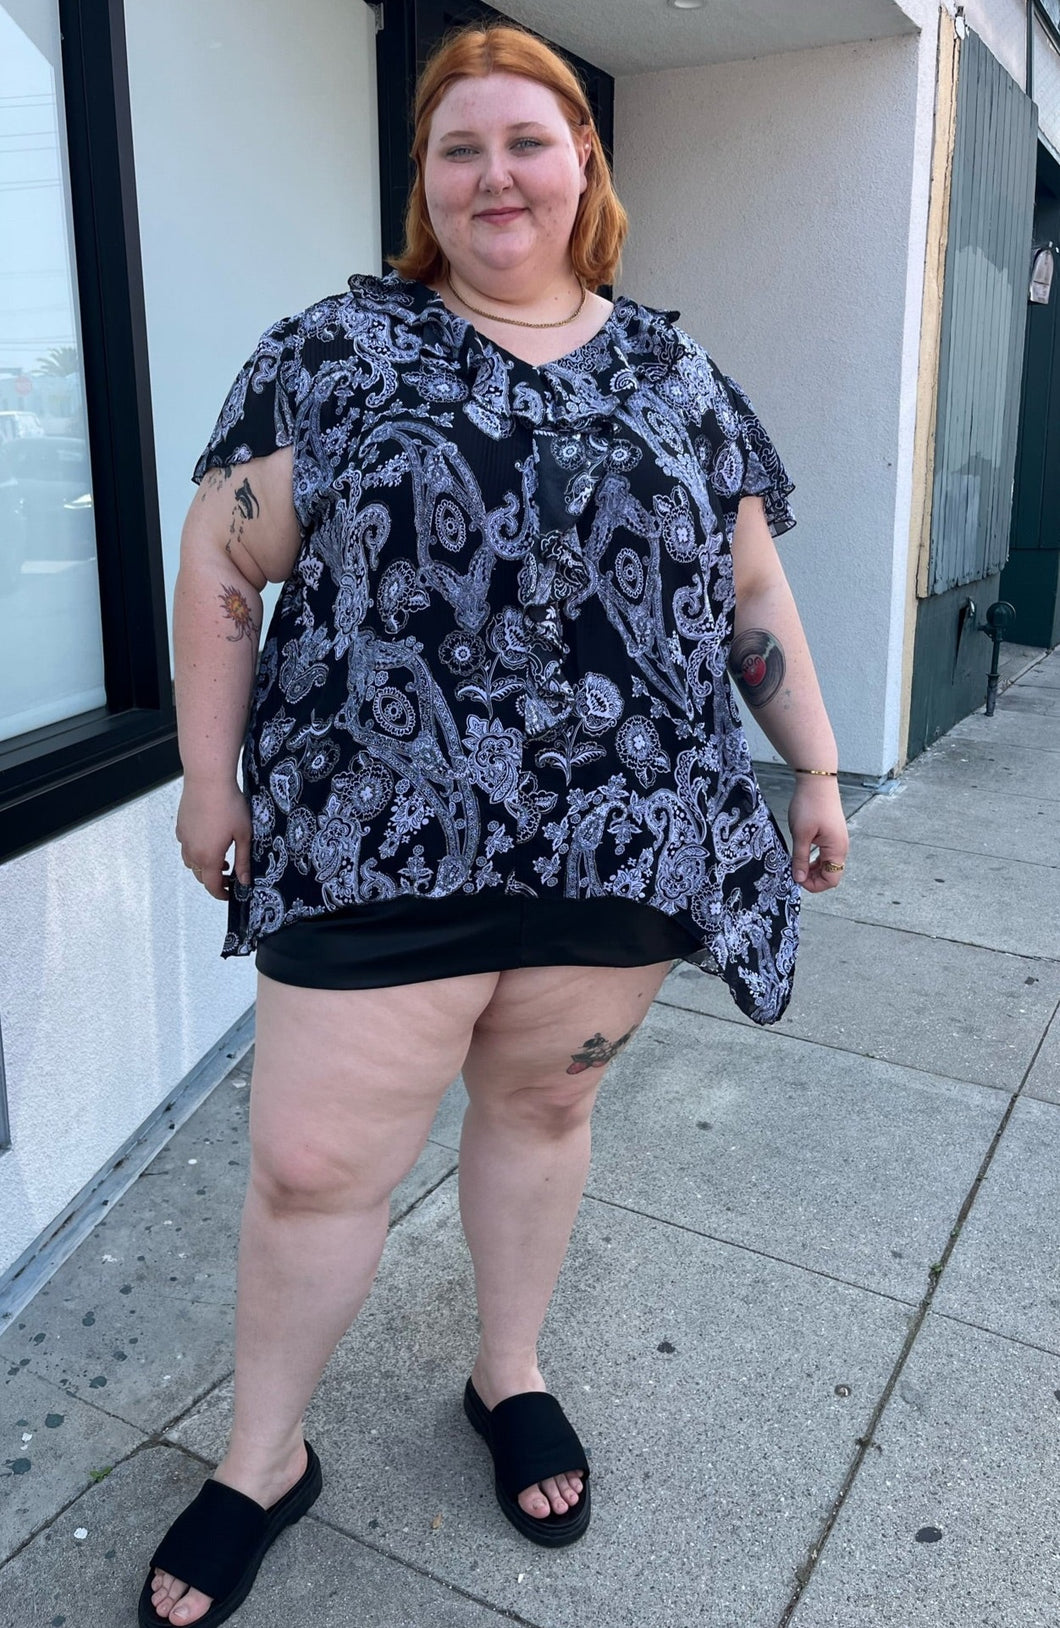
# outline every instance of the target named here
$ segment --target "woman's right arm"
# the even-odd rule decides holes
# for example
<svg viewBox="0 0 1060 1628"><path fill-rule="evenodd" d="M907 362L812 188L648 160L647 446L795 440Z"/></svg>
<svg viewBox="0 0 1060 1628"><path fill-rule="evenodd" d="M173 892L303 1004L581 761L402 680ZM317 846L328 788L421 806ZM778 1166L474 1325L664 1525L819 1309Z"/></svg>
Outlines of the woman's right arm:
<svg viewBox="0 0 1060 1628"><path fill-rule="evenodd" d="M234 875L247 884L250 880L250 812L237 780L238 763L255 670L262 617L261 592L267 581L285 581L297 558L301 536L292 498L292 450L286 447L263 458L207 472L193 501L183 529L174 607L175 682L179 747L185 780L175 829L183 860L215 898L226 898ZM234 843L236 851L230 872L224 858Z"/></svg>

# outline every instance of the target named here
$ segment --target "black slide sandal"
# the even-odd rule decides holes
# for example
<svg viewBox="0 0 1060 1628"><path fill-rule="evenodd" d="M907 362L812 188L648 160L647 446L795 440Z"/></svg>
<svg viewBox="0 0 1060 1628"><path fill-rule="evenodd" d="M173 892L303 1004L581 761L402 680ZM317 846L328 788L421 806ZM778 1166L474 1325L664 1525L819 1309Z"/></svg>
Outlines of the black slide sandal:
<svg viewBox="0 0 1060 1628"><path fill-rule="evenodd" d="M484 1439L494 1460L496 1497L503 1513L524 1537L546 1547L561 1547L579 1540L589 1527L591 1509L588 1462L585 1450L557 1400L547 1393L526 1392L507 1398L488 1411L469 1379L465 1388L463 1406L469 1422ZM526 1513L518 1503L518 1494L533 1484L562 1472L578 1472L579 1466L584 1488L576 1505L564 1514L538 1518Z"/></svg>
<svg viewBox="0 0 1060 1628"><path fill-rule="evenodd" d="M154 1612L152 1580L155 1570L164 1570L211 1597L210 1610L187 1628L217 1628L239 1608L249 1593L266 1552L284 1528L297 1522L313 1504L323 1488L320 1463L311 1445L306 1442L307 1462L305 1473L283 1498L267 1510L245 1495L215 1480L207 1480L194 1500L172 1524L153 1555L138 1607L139 1628L181 1628Z"/></svg>

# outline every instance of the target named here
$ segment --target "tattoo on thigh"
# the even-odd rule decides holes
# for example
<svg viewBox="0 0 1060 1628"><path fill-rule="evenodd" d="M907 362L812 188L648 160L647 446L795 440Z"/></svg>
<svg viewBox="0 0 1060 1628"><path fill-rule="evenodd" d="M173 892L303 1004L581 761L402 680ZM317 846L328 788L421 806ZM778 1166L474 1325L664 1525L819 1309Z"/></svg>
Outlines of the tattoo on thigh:
<svg viewBox="0 0 1060 1628"><path fill-rule="evenodd" d="M570 1075L578 1074L591 1068L605 1068L630 1039L636 1030L632 1028L618 1039L611 1043L600 1032L589 1038L576 1053L572 1054L572 1061L566 1072Z"/></svg>
<svg viewBox="0 0 1060 1628"><path fill-rule="evenodd" d="M747 629L734 638L730 652L729 669L742 696L752 708L761 708L773 699L784 680L786 666L783 649L773 634L763 629Z"/></svg>

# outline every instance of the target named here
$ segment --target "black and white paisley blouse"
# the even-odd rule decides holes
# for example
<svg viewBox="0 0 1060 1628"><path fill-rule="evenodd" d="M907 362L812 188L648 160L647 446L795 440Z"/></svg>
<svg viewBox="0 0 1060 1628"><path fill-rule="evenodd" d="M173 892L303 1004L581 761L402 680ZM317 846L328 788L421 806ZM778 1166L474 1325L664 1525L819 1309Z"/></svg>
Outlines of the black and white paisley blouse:
<svg viewBox="0 0 1060 1628"><path fill-rule="evenodd" d="M631 898L671 915L702 946L694 962L723 976L739 1008L760 1024L777 1020L791 995L799 898L784 843L757 786L726 671L735 610L730 543L741 496L760 494L775 536L793 526L786 471L744 394L666 314L620 297L600 334L562 359L535 369L484 338L424 286L391 276L353 276L349 289L269 328L233 385L194 477L293 445L293 498L303 535L297 562L281 592L260 657L242 763L253 820L253 882L234 897L223 954L249 954L261 938L286 924L364 901L497 890L530 896Z"/></svg>

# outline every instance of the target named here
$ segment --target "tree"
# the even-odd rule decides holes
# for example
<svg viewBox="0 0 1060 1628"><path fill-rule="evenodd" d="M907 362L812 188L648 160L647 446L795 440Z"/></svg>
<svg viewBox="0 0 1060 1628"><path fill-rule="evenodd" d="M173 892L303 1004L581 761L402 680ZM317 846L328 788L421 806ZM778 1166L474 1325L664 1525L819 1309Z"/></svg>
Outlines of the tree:
<svg viewBox="0 0 1060 1628"><path fill-rule="evenodd" d="M61 377L65 377L79 373L80 364L77 349L73 346L55 346L46 355L38 360L36 370L39 375Z"/></svg>

